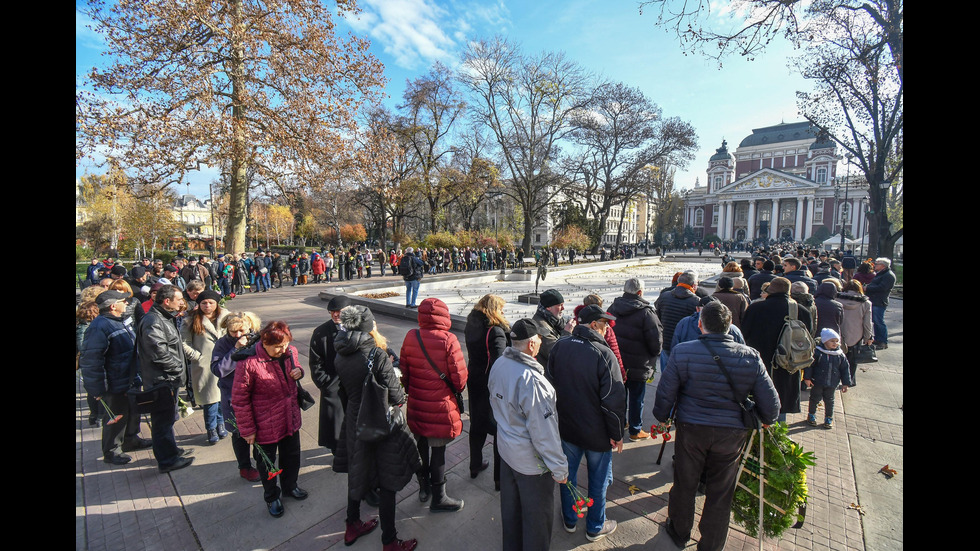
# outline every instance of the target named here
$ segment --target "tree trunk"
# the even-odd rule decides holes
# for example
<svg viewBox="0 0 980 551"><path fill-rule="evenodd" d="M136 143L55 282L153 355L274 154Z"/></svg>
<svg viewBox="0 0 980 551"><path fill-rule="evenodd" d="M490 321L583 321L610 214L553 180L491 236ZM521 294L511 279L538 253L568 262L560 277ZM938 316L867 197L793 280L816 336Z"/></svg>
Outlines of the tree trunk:
<svg viewBox="0 0 980 551"><path fill-rule="evenodd" d="M248 192L247 169L247 146L245 136L245 117L243 97L244 91L244 53L242 44L241 9L241 0L235 0L233 8L234 27L232 33L233 44L231 58L232 104L233 131L232 162L229 209L229 217L226 236L225 253L239 255L245 251L246 225L246 203Z"/></svg>
<svg viewBox="0 0 980 551"><path fill-rule="evenodd" d="M533 222L529 210L531 209L524 209L524 236L522 242L522 247L526 255L526 253L532 250L532 240ZM512 246L512 244L508 244L508 246Z"/></svg>

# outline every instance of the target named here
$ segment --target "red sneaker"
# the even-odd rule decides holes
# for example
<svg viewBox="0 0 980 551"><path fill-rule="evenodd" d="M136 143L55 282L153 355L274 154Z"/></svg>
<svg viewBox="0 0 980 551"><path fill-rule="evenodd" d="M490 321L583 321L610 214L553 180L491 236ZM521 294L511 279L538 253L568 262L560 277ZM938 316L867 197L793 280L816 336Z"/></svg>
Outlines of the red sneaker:
<svg viewBox="0 0 980 551"><path fill-rule="evenodd" d="M365 522L359 520L353 523L348 522L346 528L345 536L344 538L346 547L347 546L353 545L360 536L367 534L374 530L378 525L379 520L375 518Z"/></svg>

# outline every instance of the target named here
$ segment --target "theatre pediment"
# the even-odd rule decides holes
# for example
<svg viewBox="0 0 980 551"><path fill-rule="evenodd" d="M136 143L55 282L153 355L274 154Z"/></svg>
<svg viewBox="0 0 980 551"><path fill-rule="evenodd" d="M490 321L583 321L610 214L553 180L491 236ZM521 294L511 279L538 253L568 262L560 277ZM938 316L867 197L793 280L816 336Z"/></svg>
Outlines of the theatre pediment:
<svg viewBox="0 0 980 551"><path fill-rule="evenodd" d="M771 193L776 192L798 192L815 190L818 186L813 182L800 177L768 169L764 169L757 172L718 190L718 194L733 194L759 192Z"/></svg>

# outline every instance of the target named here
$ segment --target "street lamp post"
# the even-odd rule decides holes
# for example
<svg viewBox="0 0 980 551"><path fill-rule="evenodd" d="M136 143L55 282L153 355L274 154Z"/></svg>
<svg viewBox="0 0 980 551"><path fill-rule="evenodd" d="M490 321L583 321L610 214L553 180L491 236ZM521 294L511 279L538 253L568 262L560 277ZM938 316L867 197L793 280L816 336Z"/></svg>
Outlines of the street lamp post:
<svg viewBox="0 0 980 551"><path fill-rule="evenodd" d="M854 154L848 153L846 154L847 164L847 168L846 179L844 189L844 203L841 209L841 244L840 248L842 252L845 246L844 237L844 229L849 213L850 208L847 207L849 182L849 174L851 162ZM847 213L844 212L845 208L847 209Z"/></svg>

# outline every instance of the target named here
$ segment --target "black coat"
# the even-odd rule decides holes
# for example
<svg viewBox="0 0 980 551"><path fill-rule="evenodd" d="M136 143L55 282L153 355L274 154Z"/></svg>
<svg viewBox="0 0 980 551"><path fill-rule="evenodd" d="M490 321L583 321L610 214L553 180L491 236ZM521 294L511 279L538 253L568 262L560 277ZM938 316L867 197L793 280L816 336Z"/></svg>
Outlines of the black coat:
<svg viewBox="0 0 980 551"><path fill-rule="evenodd" d="M316 328L312 335L309 348L309 360L312 379L320 391L320 401L318 439L318 445L336 450L343 426L346 401L346 397L341 391L340 380L334 366L336 354L334 342L339 330L338 325L331 319Z"/></svg>
<svg viewBox="0 0 980 551"><path fill-rule="evenodd" d="M186 384L186 371L182 340L174 315L155 304L141 320L136 330L136 343L140 373L146 390L165 382L178 389Z"/></svg>
<svg viewBox="0 0 980 551"><path fill-rule="evenodd" d="M604 452L611 450L610 440L619 441L623 439L626 422L626 392L616 357L608 347L603 337L587 326L577 324L571 335L560 338L552 350L546 369L546 376L555 388L559 426L562 440L591 451Z"/></svg>
<svg viewBox="0 0 980 551"><path fill-rule="evenodd" d="M645 381L653 377L664 340L664 332L660 320L651 304L639 295L624 293L622 297L617 297L608 309L608 313L616 317L615 334L628 381Z"/></svg>
<svg viewBox="0 0 980 551"><path fill-rule="evenodd" d="M781 413L800 413L800 390L801 372L792 373L780 368L773 369L772 360L778 344L779 336L784 324L784 319L788 314L790 297L785 293L770 294L764 301L750 304L744 315L742 331L747 344L758 351L772 379L780 399ZM809 312L803 305L798 305L798 317L812 332L812 320Z"/></svg>
<svg viewBox="0 0 980 551"><path fill-rule="evenodd" d="M401 430L378 443L367 443L356 439L355 432L361 400L362 388L367 372L367 358L376 348L374 339L367 333L359 331L340 331L334 343L338 353L334 365L340 379L341 385L348 398L343 434L338 444L333 465L335 471L348 473L348 498L358 500L362 499L368 491L378 487L396 492L405 487L422 465L415 439L404 424ZM389 404L405 404L407 397L393 369L391 361L387 354L382 351L375 356L381 363L374 366L380 383L388 387Z"/></svg>
<svg viewBox="0 0 980 551"><path fill-rule="evenodd" d="M700 304L698 296L686 287L677 286L668 291L664 291L656 301L655 306L663 328L663 343L670 343L677 324L683 319L696 312ZM669 344L665 344L665 348L669 350ZM620 333L617 329L617 338Z"/></svg>
<svg viewBox="0 0 980 551"><path fill-rule="evenodd" d="M840 302L836 300L837 294L837 286L830 282L821 283L814 297L814 302L817 309L817 324L814 334L819 335L821 330L825 328L833 329L838 335L842 334L841 326L843 322L843 306Z"/></svg>
<svg viewBox="0 0 980 551"><path fill-rule="evenodd" d="M468 376L466 386L469 400L471 427L471 432L485 432L494 435L496 431L492 418L488 385L489 372L493 362L503 354L504 349L511 344L510 335L499 326L490 326L488 318L480 311L472 310L468 316L464 332L468 358Z"/></svg>

